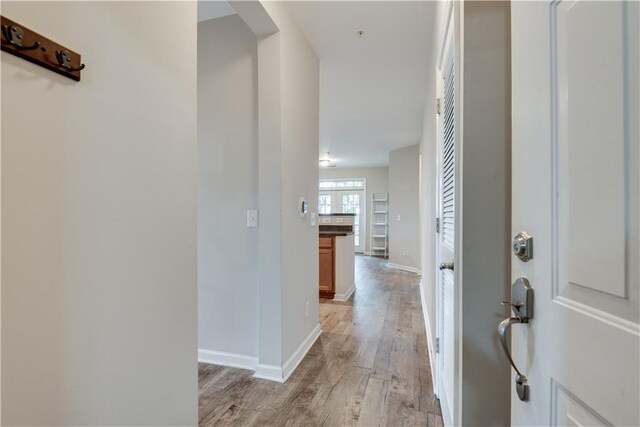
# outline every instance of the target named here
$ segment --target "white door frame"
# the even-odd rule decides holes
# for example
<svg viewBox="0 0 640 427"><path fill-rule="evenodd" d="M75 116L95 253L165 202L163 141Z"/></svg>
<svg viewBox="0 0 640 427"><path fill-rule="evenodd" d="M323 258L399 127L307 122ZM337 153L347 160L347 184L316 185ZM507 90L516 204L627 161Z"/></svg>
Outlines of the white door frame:
<svg viewBox="0 0 640 427"><path fill-rule="evenodd" d="M462 263L461 255L462 229L460 221L462 205L462 199L460 195L461 172L462 168L461 160L462 138L462 81L461 77L462 59L460 37L459 31L461 23L459 2L449 0L446 6L444 24L440 37L437 65L437 94L439 98L442 92L441 71L444 66L446 50L449 40L453 43L454 61L455 87L454 102L456 106L456 118L455 123L456 143L454 160L456 164L455 177L456 182L455 203L456 214L454 227L455 231L454 276L454 344L453 348L454 368L454 376L451 407L452 412L442 406L443 420L446 426L461 424L461 407L462 379L461 346L462 332L461 309L462 301L459 280ZM442 308L441 275L439 268L440 262L440 236L436 234L435 266L436 302L436 337L441 338L443 329ZM436 216L441 219L440 192L442 187L441 176L441 168L442 144L439 118L437 124L436 167ZM441 351L435 354L436 359L434 377L434 382L437 396L442 400L444 396L443 383L443 359Z"/></svg>

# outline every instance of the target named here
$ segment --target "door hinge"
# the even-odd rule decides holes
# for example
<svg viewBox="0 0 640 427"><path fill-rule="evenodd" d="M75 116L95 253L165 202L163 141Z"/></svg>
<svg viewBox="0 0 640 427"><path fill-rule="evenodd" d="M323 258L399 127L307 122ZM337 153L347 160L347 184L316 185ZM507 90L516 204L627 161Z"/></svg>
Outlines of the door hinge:
<svg viewBox="0 0 640 427"><path fill-rule="evenodd" d="M441 99L439 96L437 99L437 114L440 115L442 111L442 104Z"/></svg>
<svg viewBox="0 0 640 427"><path fill-rule="evenodd" d="M440 339L439 337L435 339L435 351L438 355L439 354L440 348Z"/></svg>
<svg viewBox="0 0 640 427"><path fill-rule="evenodd" d="M440 233L440 218L436 218L436 233Z"/></svg>

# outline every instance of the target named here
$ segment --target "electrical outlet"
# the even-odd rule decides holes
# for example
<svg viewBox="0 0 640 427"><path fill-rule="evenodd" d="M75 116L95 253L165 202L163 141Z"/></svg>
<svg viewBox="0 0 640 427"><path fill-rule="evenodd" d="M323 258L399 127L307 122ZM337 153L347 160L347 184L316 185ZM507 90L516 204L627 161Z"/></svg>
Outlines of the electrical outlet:
<svg viewBox="0 0 640 427"><path fill-rule="evenodd" d="M309 311L310 309L309 305L309 301L306 301L305 306L305 317L306 319L309 315Z"/></svg>

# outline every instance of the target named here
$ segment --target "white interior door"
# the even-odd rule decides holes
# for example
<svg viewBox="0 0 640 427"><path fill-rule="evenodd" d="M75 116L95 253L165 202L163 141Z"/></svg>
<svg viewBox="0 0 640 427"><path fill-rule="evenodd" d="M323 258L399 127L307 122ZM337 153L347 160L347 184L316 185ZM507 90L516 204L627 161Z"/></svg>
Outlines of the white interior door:
<svg viewBox="0 0 640 427"><path fill-rule="evenodd" d="M530 324L512 326L512 350L516 364L528 378L530 400L524 403L512 392L512 425L640 425L640 388L639 237L640 226L639 195L639 69L638 65L640 8L638 2L542 1L512 3L513 165L512 198L513 232L526 231L533 236L533 259L525 263L513 256L513 279L526 276L535 292L534 317Z"/></svg>
<svg viewBox="0 0 640 427"><path fill-rule="evenodd" d="M445 424L452 425L454 413L454 399L456 339L455 328L455 287L456 279L453 267L456 244L455 222L456 186L456 115L455 100L456 96L455 79L455 59L453 21L451 21L445 43L443 59L440 65L441 75L440 103L438 120L439 184L439 226L437 256L438 273L437 282L438 331L439 349L437 364L438 391Z"/></svg>

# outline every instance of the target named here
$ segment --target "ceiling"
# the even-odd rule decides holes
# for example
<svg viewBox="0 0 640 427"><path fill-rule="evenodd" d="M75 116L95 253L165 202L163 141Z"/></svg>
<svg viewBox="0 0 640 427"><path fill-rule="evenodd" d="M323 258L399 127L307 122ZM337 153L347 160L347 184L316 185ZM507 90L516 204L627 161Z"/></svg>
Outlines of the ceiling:
<svg viewBox="0 0 640 427"><path fill-rule="evenodd" d="M297 1L287 3L293 16L320 59L320 158L324 158L329 150L332 165L339 167L367 167L388 165L389 151L419 143L421 137L426 87L427 58L431 44L431 26L435 3L426 1ZM358 37L357 30L364 30L364 37Z"/></svg>
<svg viewBox="0 0 640 427"><path fill-rule="evenodd" d="M236 14L236 12L226 0L198 0L198 22L204 21L230 15Z"/></svg>

